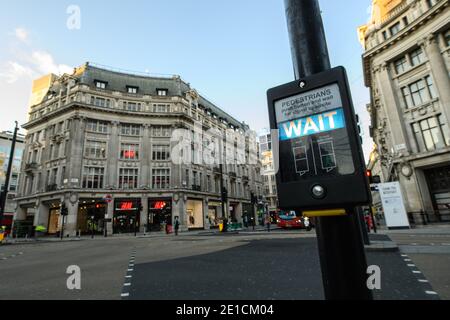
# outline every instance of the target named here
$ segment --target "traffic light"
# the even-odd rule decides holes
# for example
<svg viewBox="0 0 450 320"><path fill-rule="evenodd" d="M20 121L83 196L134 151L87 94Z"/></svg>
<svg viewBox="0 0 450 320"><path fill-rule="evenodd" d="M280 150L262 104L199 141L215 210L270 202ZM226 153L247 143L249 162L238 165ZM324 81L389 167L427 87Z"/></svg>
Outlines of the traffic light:
<svg viewBox="0 0 450 320"><path fill-rule="evenodd" d="M227 202L228 198L228 192L226 188L224 187L222 190L221 196L222 200L222 202Z"/></svg>
<svg viewBox="0 0 450 320"><path fill-rule="evenodd" d="M68 209L65 204L62 204L61 209L61 215L63 216L67 216L68 214Z"/></svg>

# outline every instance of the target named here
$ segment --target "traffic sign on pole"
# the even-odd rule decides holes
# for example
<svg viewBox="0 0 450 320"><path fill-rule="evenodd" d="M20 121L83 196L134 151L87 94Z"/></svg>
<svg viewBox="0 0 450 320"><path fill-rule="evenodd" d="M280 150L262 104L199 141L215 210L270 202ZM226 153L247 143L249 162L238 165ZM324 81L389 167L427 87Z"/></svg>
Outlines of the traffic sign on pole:
<svg viewBox="0 0 450 320"><path fill-rule="evenodd" d="M278 196L281 209L290 209L297 208L314 210L344 208L368 204L370 200L370 188L367 181L364 160L358 132L356 118L351 100L346 73L344 67L338 67L268 90L269 115L272 129L278 129L279 157L279 170L277 176Z"/></svg>

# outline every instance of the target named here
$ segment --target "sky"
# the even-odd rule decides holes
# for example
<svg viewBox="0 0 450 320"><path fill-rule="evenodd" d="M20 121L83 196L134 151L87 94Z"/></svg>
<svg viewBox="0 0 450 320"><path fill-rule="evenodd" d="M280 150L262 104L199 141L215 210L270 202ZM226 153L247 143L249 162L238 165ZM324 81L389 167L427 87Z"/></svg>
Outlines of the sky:
<svg viewBox="0 0 450 320"><path fill-rule="evenodd" d="M13 130L15 119L21 124L27 123L28 103L31 93L32 80L46 74L70 72L87 61L116 68L153 74L179 75L200 93L240 121L244 121L257 131L269 127L266 94L267 89L292 81L294 77L283 0L133 0L121 1L99 0L43 0L37 1L16 0L12 1L0 0L0 131ZM373 146L369 133L369 116L366 111L366 105L370 99L368 89L364 87L361 56L363 51L357 37L357 27L367 22L370 18L371 0L319 0L323 16L332 66L343 66L347 68L355 108L361 119L366 159Z"/></svg>

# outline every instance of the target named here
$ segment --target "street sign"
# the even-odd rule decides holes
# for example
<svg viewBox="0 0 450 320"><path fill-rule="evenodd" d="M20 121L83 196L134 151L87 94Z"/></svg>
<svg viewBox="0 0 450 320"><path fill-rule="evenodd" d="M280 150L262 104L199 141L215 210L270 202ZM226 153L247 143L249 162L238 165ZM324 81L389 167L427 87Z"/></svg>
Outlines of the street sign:
<svg viewBox="0 0 450 320"><path fill-rule="evenodd" d="M272 129L278 129L278 137L273 134L273 145L279 144L279 156L274 158L278 163L277 183L280 209L323 209L351 207L368 204L370 200L370 191L365 172L365 165L360 141L346 73L344 67L339 67L268 90L269 115Z"/></svg>
<svg viewBox="0 0 450 320"><path fill-rule="evenodd" d="M113 199L112 195L109 194L105 196L104 199L107 203L111 203Z"/></svg>
<svg viewBox="0 0 450 320"><path fill-rule="evenodd" d="M384 214L386 222L386 224L389 229L396 228L405 228L409 229L410 225L409 221L405 207L400 185L400 182L391 182L389 183L383 183L378 185Z"/></svg>

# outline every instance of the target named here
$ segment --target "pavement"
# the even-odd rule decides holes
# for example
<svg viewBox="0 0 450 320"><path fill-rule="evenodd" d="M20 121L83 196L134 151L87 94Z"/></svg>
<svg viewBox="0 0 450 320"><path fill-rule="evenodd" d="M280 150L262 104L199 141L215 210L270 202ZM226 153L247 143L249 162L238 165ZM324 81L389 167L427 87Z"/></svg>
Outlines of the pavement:
<svg viewBox="0 0 450 320"><path fill-rule="evenodd" d="M57 241L10 245L0 247L0 299L75 300L133 299L170 300L319 300L324 298L315 231L275 230L269 232L246 230L231 234L205 233L184 233L179 236L160 234L133 236L85 238L80 241ZM378 265L381 269L381 290L374 290L375 299L400 300L434 300L446 297L445 281L450 277L441 263L446 263L448 270L448 260L435 263L433 255L429 260L392 250L366 250L369 265ZM73 264L81 268L81 290L69 290L66 285L68 279L67 268ZM392 235L370 235L374 245L386 246Z"/></svg>

